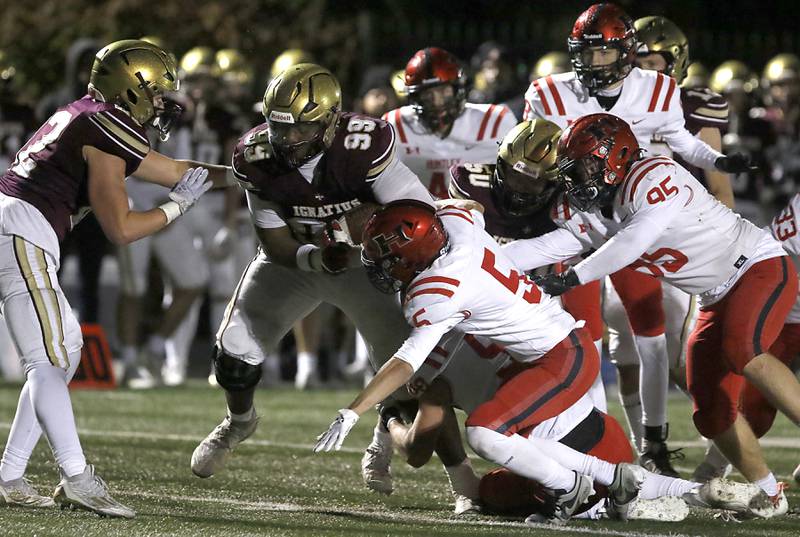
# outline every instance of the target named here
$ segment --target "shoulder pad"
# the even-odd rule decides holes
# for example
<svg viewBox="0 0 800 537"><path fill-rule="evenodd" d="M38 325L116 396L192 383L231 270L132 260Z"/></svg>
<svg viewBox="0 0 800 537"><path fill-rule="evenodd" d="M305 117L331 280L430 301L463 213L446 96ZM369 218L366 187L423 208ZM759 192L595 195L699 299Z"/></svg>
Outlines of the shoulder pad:
<svg viewBox="0 0 800 537"><path fill-rule="evenodd" d="M272 159L274 156L274 151L268 139L268 129L264 129L250 133L244 140L243 145L243 155L246 162L254 162Z"/></svg>

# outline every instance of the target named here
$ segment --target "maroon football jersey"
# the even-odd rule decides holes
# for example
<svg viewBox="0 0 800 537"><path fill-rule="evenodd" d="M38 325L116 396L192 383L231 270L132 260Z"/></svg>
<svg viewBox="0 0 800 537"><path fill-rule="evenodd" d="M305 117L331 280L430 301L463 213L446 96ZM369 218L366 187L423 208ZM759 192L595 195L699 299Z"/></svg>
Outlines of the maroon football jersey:
<svg viewBox="0 0 800 537"><path fill-rule="evenodd" d="M233 171L243 187L253 192L260 198L278 206L280 215L288 224L297 240L304 243L317 243L319 232L327 223L364 202L377 202L373 194L372 183L393 159L395 152L395 137L393 128L385 121L352 113L342 113L331 146L326 149L315 170L313 180L310 184L300 173L274 154L267 140L267 124L263 123L246 133L238 142L233 155Z"/></svg>
<svg viewBox="0 0 800 537"><path fill-rule="evenodd" d="M681 88L680 98L684 116L686 129L693 135L697 135L701 129L706 127L717 128L724 134L728 126L728 105L725 98L707 88L700 87L691 89ZM705 175L703 170L686 162L677 154L672 157L691 173L706 187Z"/></svg>
<svg viewBox="0 0 800 537"><path fill-rule="evenodd" d="M523 217L513 217L507 216L500 212L495 203L490 191L490 180L496 165L488 164L464 164L451 167L450 196L454 198L469 199L479 202L484 206L484 217L487 231L501 245L515 240L533 238L557 229L555 225L550 218L548 209L544 209L532 215Z"/></svg>
<svg viewBox="0 0 800 537"><path fill-rule="evenodd" d="M53 228L59 240L63 240L72 225L72 217L84 215L89 204L88 195L88 167L82 155L82 147L89 146L119 157L125 161L125 176L133 174L149 151L149 144L144 129L133 120L126 112L113 105L97 101L87 95L59 109L34 134L17 154L11 166L0 178L0 192L24 200L38 209Z"/></svg>

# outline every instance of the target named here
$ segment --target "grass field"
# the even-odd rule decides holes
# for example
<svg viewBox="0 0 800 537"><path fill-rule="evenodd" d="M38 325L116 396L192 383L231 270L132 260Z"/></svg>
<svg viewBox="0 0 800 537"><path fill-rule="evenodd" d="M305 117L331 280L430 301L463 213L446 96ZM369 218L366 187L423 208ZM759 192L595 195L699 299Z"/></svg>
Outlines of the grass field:
<svg viewBox="0 0 800 537"><path fill-rule="evenodd" d="M395 460L395 493L389 498L367 492L360 482L359 457L370 438L374 415L365 416L347 440L341 453L314 455L310 449L316 435L327 427L336 410L351 401L353 391L316 391L299 393L289 389L260 390L256 405L262 417L259 429L236 453L223 473L205 481L192 476L188 461L195 446L223 417L224 407L222 392L197 383L183 388L136 392L131 391L73 392L73 399L84 449L117 498L138 511L135 520L105 520L87 512L0 508L0 536L20 537L165 536L314 536L611 535L800 536L800 513L772 521L722 522L699 510L682 523L630 522L573 522L566 528L530 528L517 521L484 517L465 520L452 517L446 477L438 462L416 471ZM769 463L780 477L786 480L800 458L800 439L794 426L780 417L765 443ZM688 474L701 457L702 447L689 419L690 404L677 395L670 403L672 447L685 446L686 457L679 468ZM40 491L53 490L58 476L46 442L39 443L27 474ZM6 439L20 386L0 385L0 434ZM789 489L790 505L800 504L800 493ZM488 469L486 463L476 461L477 468ZM612 412L619 417L619 406L613 405Z"/></svg>

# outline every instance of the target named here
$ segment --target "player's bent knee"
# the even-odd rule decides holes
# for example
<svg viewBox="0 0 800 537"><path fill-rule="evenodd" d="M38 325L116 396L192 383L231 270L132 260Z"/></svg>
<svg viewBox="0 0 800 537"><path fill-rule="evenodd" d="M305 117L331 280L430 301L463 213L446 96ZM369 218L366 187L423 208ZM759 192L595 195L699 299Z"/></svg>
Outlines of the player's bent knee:
<svg viewBox="0 0 800 537"><path fill-rule="evenodd" d="M215 374L218 384L226 390L232 392L244 391L255 387L260 380L262 373L262 369L260 365L252 365L240 359L225 354L221 349L215 348L213 362Z"/></svg>

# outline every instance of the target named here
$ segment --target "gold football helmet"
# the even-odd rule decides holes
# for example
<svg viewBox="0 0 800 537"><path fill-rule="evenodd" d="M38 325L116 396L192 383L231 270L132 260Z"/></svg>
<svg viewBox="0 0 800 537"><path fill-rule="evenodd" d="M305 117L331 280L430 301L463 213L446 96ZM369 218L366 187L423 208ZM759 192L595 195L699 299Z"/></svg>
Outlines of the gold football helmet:
<svg viewBox="0 0 800 537"><path fill-rule="evenodd" d="M191 49L184 54L180 61L180 70L181 78L196 76L212 76L216 62L214 50L209 47L202 46L198 46Z"/></svg>
<svg viewBox="0 0 800 537"><path fill-rule="evenodd" d="M175 64L168 53L159 47L141 40L124 40L111 43L96 54L90 77L89 88L97 99L116 104L126 109L134 120L143 125L149 123L160 131L163 137L167 134L172 120L181 112L177 105L163 103L160 97L165 93L178 90L179 83Z"/></svg>
<svg viewBox="0 0 800 537"><path fill-rule="evenodd" d="M535 64L531 72L531 79L533 80L544 77L549 75L567 72L572 70L570 59L567 53L560 51L553 51L542 56Z"/></svg>
<svg viewBox="0 0 800 537"><path fill-rule="evenodd" d="M685 78L689 60L689 46L687 38L680 28L670 20L660 16L650 16L638 19L634 23L638 45L637 54L645 54L658 53L662 54L667 62L667 67L664 73L676 79L679 83Z"/></svg>
<svg viewBox="0 0 800 537"><path fill-rule="evenodd" d="M305 50L293 48L295 49L288 49L279 55L274 61L270 70L270 79L274 78L287 69L298 64L305 63L312 63L315 61L312 55Z"/></svg>
<svg viewBox="0 0 800 537"><path fill-rule="evenodd" d="M763 71L762 80L766 86L773 83L796 80L800 79L800 58L794 54L788 53L783 53L775 56L767 63Z"/></svg>
<svg viewBox="0 0 800 537"><path fill-rule="evenodd" d="M341 108L341 91L339 83L330 71L316 64L302 63L289 68L276 76L269 84L264 95L262 106L262 112L269 125L269 140L276 152L290 165L298 167L323 151L332 143Z"/></svg>
<svg viewBox="0 0 800 537"><path fill-rule="evenodd" d="M554 123L541 119L521 122L505 136L500 145L495 172L490 179L491 191L494 202L501 211L510 216L522 216L532 214L546 205L557 190L559 173L557 164L556 149L561 131Z"/></svg>
<svg viewBox="0 0 800 537"><path fill-rule="evenodd" d="M712 73L709 85L712 91L723 94L738 91L742 91L748 95L758 88L758 78L745 64L737 60L728 60L719 65Z"/></svg>
<svg viewBox="0 0 800 537"><path fill-rule="evenodd" d="M701 62L694 61L687 66L685 78L679 85L683 88L689 89L696 88L704 88L709 86L710 75L708 70Z"/></svg>
<svg viewBox="0 0 800 537"><path fill-rule="evenodd" d="M253 68L241 53L241 52L235 49L222 49L217 52L215 56L214 75L225 81L238 83L244 85L250 84L253 79Z"/></svg>

